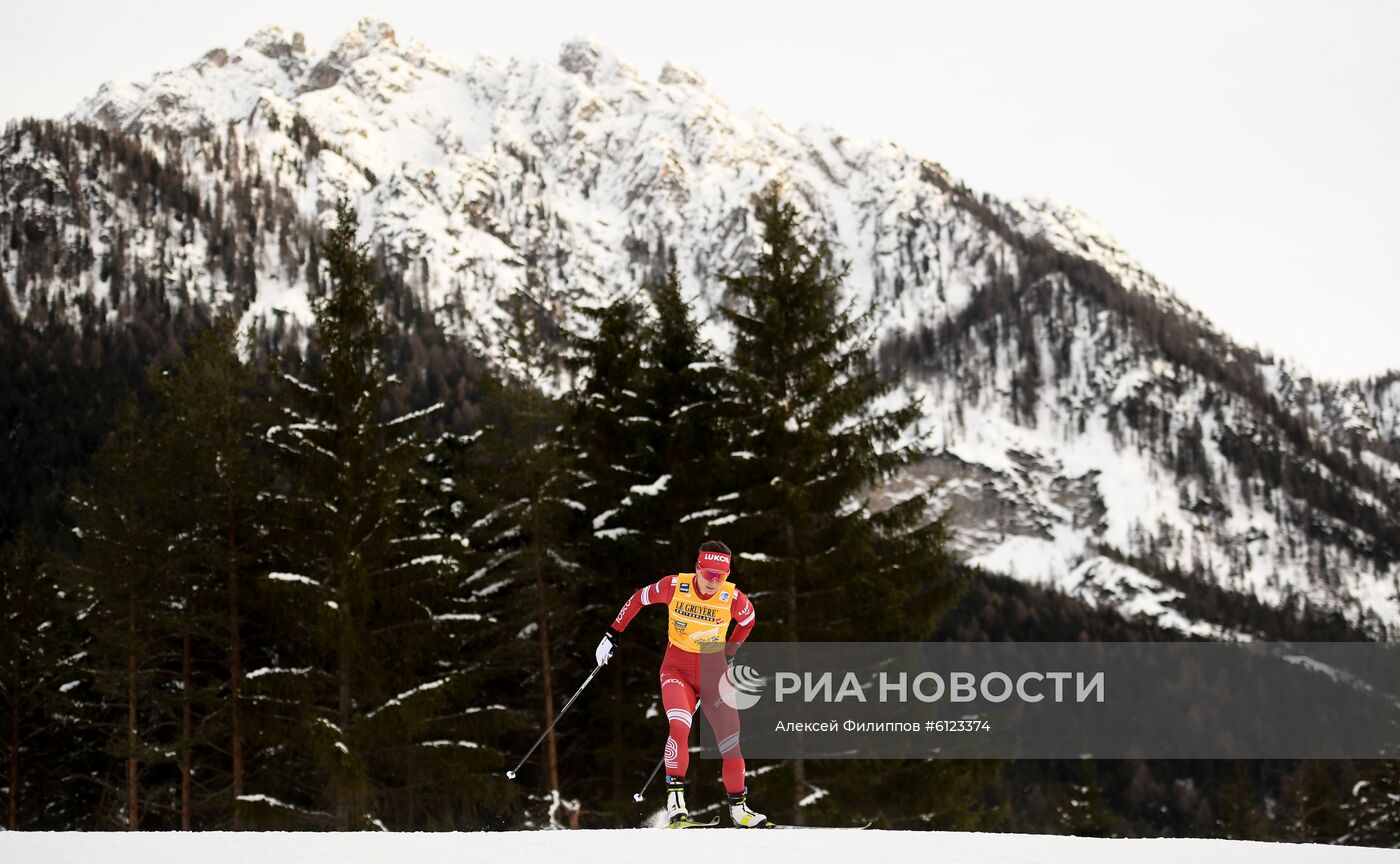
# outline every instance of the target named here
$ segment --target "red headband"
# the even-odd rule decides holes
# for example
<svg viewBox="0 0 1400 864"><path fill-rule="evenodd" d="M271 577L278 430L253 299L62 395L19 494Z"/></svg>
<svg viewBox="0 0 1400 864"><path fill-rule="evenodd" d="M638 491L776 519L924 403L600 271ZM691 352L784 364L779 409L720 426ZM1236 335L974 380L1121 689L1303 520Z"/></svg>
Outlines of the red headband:
<svg viewBox="0 0 1400 864"><path fill-rule="evenodd" d="M718 571L726 575L730 570L731 556L725 553L710 551L702 551L699 555L697 564L699 568Z"/></svg>

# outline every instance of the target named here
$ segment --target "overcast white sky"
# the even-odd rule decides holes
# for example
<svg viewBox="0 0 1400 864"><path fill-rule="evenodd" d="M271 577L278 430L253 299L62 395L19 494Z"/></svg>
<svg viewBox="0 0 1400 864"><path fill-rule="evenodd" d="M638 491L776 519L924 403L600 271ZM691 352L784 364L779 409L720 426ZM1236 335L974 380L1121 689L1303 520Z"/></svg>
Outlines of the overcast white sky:
<svg viewBox="0 0 1400 864"><path fill-rule="evenodd" d="M1044 195L1073 204L1100 222L1145 266L1242 342L1295 358L1324 376L1368 375L1400 366L1400 267L1393 258L1400 230L1400 2L1024 2L890 3L856 0L836 4L768 2L580 2L311 2L232 0L217 3L0 0L0 122L27 115L59 117L108 78L144 79L156 71L186 65L214 46L232 47L270 23L305 32L310 51L323 52L361 15L376 15L443 56L465 59L480 53L554 58L563 40L589 35L652 76L667 58L695 67L733 108L758 108L791 127L818 120L865 139L890 140L939 162L974 188L1001 196Z"/></svg>

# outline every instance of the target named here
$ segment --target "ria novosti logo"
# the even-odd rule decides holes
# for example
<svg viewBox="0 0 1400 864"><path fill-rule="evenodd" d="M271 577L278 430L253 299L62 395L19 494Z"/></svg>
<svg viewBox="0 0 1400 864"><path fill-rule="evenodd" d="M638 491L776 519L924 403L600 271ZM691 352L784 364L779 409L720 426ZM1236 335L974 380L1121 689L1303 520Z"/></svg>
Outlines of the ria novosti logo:
<svg viewBox="0 0 1400 864"><path fill-rule="evenodd" d="M727 705L739 710L751 708L761 700L767 680L753 668L742 664L736 664L720 680L718 686L718 697Z"/></svg>

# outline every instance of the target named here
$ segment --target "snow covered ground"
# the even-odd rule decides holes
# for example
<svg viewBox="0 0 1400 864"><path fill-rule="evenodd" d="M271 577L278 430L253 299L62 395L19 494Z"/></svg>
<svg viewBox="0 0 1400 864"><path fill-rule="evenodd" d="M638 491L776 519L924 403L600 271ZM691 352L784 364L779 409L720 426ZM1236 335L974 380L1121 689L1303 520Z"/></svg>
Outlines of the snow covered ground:
<svg viewBox="0 0 1400 864"><path fill-rule="evenodd" d="M278 833L0 833L0 860L12 864L178 864L197 860L202 864L299 864L334 861L338 864L374 864L396 861L424 864L509 861L566 861L572 864L654 864L672 857L681 836L656 830L555 832L367 834ZM1130 860L1134 864L1214 864L1290 864L1300 862L1400 862L1400 850L1196 839L1102 839L1041 835L874 831L767 831L712 830L687 840L702 847L707 860L834 862L889 861L936 861L942 864L1119 864Z"/></svg>

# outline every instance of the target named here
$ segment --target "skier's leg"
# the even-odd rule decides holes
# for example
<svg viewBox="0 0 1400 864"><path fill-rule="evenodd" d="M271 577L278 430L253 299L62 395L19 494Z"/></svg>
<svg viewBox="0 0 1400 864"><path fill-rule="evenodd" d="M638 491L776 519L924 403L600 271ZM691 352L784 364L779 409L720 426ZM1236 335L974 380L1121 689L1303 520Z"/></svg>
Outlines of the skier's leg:
<svg viewBox="0 0 1400 864"><path fill-rule="evenodd" d="M714 655L713 658L702 658L702 705L723 759L722 778L726 789L731 820L736 827L747 828L771 827L771 823L764 814L752 810L748 805L745 778L745 764L740 747L740 717L736 707L724 701L720 694L719 682L728 671L722 655Z"/></svg>
<svg viewBox="0 0 1400 864"><path fill-rule="evenodd" d="M688 744L695 702L695 690L679 670L663 667L661 674L661 687L662 703L667 715L669 729L664 756L664 763L667 777L684 778L687 772L689 757Z"/></svg>
<svg viewBox="0 0 1400 864"><path fill-rule="evenodd" d="M718 749L723 759L722 776L726 791L731 794L741 794L745 787L745 764L740 747L740 727L738 711L720 698L717 687L706 687L702 703L706 718L714 733Z"/></svg>
<svg viewBox="0 0 1400 864"><path fill-rule="evenodd" d="M688 743L695 701L695 687L680 670L664 665L661 671L662 702L668 717L668 734L663 759L666 770L667 814L672 824L678 824L688 816L684 793L685 775L688 769L689 753Z"/></svg>

